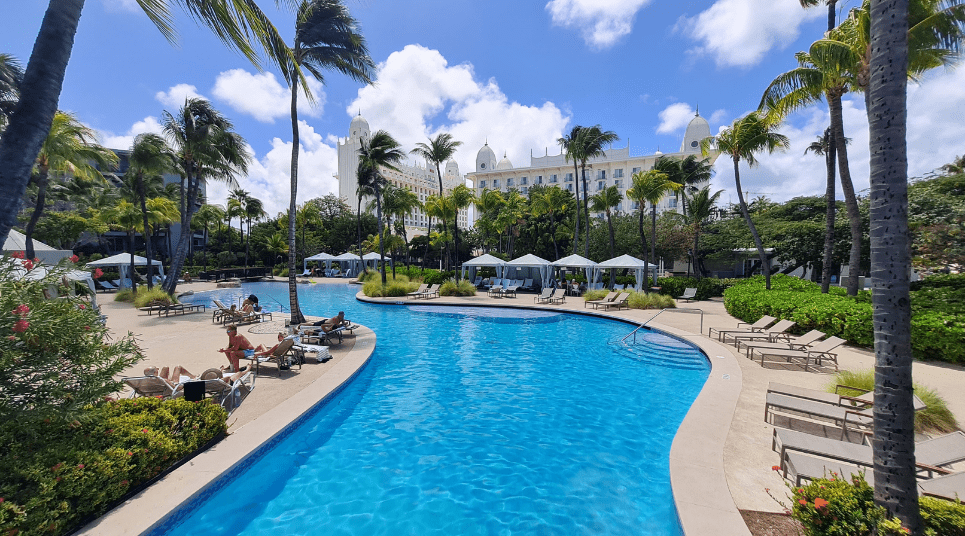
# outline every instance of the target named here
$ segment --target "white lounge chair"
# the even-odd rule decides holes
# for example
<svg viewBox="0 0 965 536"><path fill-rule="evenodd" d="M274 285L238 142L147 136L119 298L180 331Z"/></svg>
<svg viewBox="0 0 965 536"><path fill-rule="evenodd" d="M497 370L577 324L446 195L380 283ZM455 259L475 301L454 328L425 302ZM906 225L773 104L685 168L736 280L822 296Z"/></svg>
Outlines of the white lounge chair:
<svg viewBox="0 0 965 536"><path fill-rule="evenodd" d="M759 348L751 350L751 359L755 351L761 358L762 367L766 356L779 357L785 357L790 364L792 358L799 358L804 359L806 372L810 363L813 358L816 365L821 366L824 360L829 360L833 362L836 371L838 370L837 355L831 351L835 349L846 342L844 339L832 336L804 350Z"/></svg>
<svg viewBox="0 0 965 536"><path fill-rule="evenodd" d="M411 292L407 293L407 296L411 298L415 298L422 294L428 288L428 284L421 284L416 291Z"/></svg>
<svg viewBox="0 0 965 536"><path fill-rule="evenodd" d="M697 288L685 288L684 293L677 299L685 300L689 302L694 300L696 298Z"/></svg>
<svg viewBox="0 0 965 536"><path fill-rule="evenodd" d="M735 344L739 340L767 340L771 341L776 340L781 337L785 337L789 338L791 336L785 332L797 324L793 321L784 319L786 320L780 320L771 326L763 330L754 332L741 332L737 333L733 332L729 333L725 332L722 337L723 342L726 342L729 335Z"/></svg>
<svg viewBox="0 0 965 536"><path fill-rule="evenodd" d="M588 305L593 305L595 309L600 305L611 303L617 296L619 292L614 291L607 294L603 299L599 300L585 301L584 306L585 307Z"/></svg>
<svg viewBox="0 0 965 536"><path fill-rule="evenodd" d="M750 357L751 350L755 348L768 349L790 349L803 350L808 348L808 347L826 335L824 333L816 330L813 330L801 336L781 342L761 341L737 339L737 347L739 352L743 346L747 357Z"/></svg>
<svg viewBox="0 0 965 536"><path fill-rule="evenodd" d="M599 304L607 311L610 307L614 307L618 309L622 307L628 308L627 301L631 293L622 293L611 302Z"/></svg>
<svg viewBox="0 0 965 536"><path fill-rule="evenodd" d="M745 333L760 332L764 331L767 326L769 326L777 320L775 317L764 315L757 321L751 324L740 322L736 329L722 330L718 328L710 327L708 330L708 336L712 337L715 330L718 334L718 340L723 340L723 336L726 334L737 333ZM742 324L748 326L747 328L741 328Z"/></svg>
<svg viewBox="0 0 965 536"><path fill-rule="evenodd" d="M540 303L549 301L555 289L546 286L538 296L534 297L534 303Z"/></svg>

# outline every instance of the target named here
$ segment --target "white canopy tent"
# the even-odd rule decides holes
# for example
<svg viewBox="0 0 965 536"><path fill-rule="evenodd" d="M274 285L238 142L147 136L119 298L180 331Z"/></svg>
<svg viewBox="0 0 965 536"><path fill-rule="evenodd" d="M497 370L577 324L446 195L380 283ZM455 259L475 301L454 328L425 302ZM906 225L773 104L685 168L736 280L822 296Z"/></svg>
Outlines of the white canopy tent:
<svg viewBox="0 0 965 536"><path fill-rule="evenodd" d="M477 269L483 267L494 267L495 269L497 278L502 278L504 267L507 263L500 259L489 254L485 254L472 259L462 264L462 278L466 279L467 268L469 270L469 274L468 278L470 281L475 279Z"/></svg>
<svg viewBox="0 0 965 536"><path fill-rule="evenodd" d="M552 263L533 254L528 254L510 261L504 267L504 275L511 270L514 272L521 268L534 269L538 271L541 283L541 287L547 287L551 286L552 272Z"/></svg>
<svg viewBox="0 0 965 536"><path fill-rule="evenodd" d="M58 250L34 238L33 240L34 252L34 257L40 259L44 264L55 265L64 259L71 257L74 253L70 250ZM3 245L3 253L10 253L22 251L26 252L26 239L25 235L13 229L11 229Z"/></svg>
<svg viewBox="0 0 965 536"><path fill-rule="evenodd" d="M374 269L378 269L378 263L382 257L378 253L374 252L370 252L365 254L362 258L366 267L371 263L373 268ZM384 257L386 261L391 261L391 257L387 255Z"/></svg>
<svg viewBox="0 0 965 536"><path fill-rule="evenodd" d="M576 254L573 254L552 263L555 268L570 268L583 269L587 282L593 282L593 270L597 265L597 263L586 258Z"/></svg>
<svg viewBox="0 0 965 536"><path fill-rule="evenodd" d="M128 253L122 253L116 255L95 261L89 262L85 265L89 268L104 267L118 267L120 274L120 287L125 288L130 286L128 282L132 279L130 272L132 261L132 255ZM133 255L133 264L136 266L147 266L147 259L141 256ZM164 274L162 261L156 260L152 260L151 264L158 269L159 275L163 278Z"/></svg>
<svg viewBox="0 0 965 536"><path fill-rule="evenodd" d="M11 273L12 276L23 279L32 280L41 280L48 276L50 272L50 268L42 264L35 266L29 271L24 268L20 259L12 259L15 265ZM91 273L79 270L69 270L63 273L63 277L70 281L78 282L87 286L90 290L90 297L91 303L96 309L96 291L94 282Z"/></svg>
<svg viewBox="0 0 965 536"><path fill-rule="evenodd" d="M324 262L326 269L329 269L333 260L335 259L335 256L323 252L306 258L303 261L303 270L307 270L307 262L310 261L320 262Z"/></svg>
<svg viewBox="0 0 965 536"><path fill-rule="evenodd" d="M654 266L646 262L626 254L600 263L593 270L594 275L593 282L596 283L601 281L603 271L609 269L629 269L634 270L636 283L635 288L637 291L641 291L646 271Z"/></svg>
<svg viewBox="0 0 965 536"><path fill-rule="evenodd" d="M340 268L343 274L358 276L363 261L358 255L348 252L347 252L333 258L332 260L339 263ZM347 273L351 270L351 274ZM345 266L345 265L347 265L347 270Z"/></svg>

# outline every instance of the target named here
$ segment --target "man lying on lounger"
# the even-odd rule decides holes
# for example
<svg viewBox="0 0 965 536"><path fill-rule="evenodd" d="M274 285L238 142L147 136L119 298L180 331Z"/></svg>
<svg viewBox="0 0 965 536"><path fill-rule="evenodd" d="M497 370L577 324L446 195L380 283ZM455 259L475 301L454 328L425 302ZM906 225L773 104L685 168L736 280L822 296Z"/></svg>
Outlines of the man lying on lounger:
<svg viewBox="0 0 965 536"><path fill-rule="evenodd" d="M318 321L313 323L303 324L303 326L316 326L320 327L322 331L327 333L338 327L350 325L349 323L344 317L344 312L340 311L336 316L323 321Z"/></svg>

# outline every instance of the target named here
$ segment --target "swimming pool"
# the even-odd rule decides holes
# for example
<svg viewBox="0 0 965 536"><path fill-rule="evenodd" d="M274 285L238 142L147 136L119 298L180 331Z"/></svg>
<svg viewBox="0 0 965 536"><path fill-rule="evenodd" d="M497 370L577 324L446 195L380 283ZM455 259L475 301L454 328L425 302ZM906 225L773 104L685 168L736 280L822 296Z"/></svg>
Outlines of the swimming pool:
<svg viewBox="0 0 965 536"><path fill-rule="evenodd" d="M628 349L618 342L633 327L619 322L548 311L365 304L354 299L358 286L315 285L298 289L305 314L328 316L338 311L376 331L378 343L369 365L341 393L326 403L238 477L204 502L190 505L182 523L158 534L258 534L274 530L286 534L641 534L680 535L669 482L668 459L673 435L708 375L709 365L698 349L658 333L644 333L647 344ZM263 306L285 310L287 284L263 283L187 297L184 302L258 295Z"/></svg>

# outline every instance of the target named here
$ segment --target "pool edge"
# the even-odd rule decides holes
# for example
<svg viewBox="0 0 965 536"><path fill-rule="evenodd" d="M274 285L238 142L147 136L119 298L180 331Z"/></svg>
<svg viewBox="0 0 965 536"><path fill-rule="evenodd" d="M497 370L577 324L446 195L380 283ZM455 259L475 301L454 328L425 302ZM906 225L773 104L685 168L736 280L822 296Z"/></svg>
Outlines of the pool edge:
<svg viewBox="0 0 965 536"><path fill-rule="evenodd" d="M735 354L725 346L699 333L692 333L658 323L650 323L649 327L692 343L704 353L711 365L711 372L677 430L670 451L670 474L672 490L680 523L685 536L747 536L751 535L732 497L724 470L723 451L742 387L742 373ZM637 326L638 321L618 316L612 312L560 309L538 305L518 304L429 302L439 306L487 307L548 310L611 319ZM360 291L356 296L357 300L372 304L391 305L427 305L426 301L415 302L398 298L369 298Z"/></svg>

